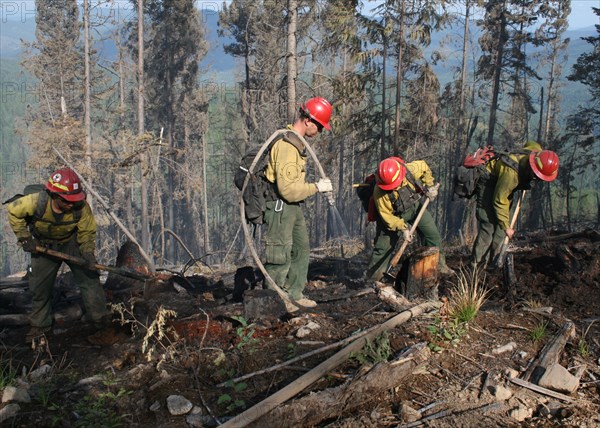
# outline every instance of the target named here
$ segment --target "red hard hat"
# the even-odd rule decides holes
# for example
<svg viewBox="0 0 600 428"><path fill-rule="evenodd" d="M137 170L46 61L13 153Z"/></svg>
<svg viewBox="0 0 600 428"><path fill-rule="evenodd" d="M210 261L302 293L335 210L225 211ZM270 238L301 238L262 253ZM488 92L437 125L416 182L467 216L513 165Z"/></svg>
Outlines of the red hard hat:
<svg viewBox="0 0 600 428"><path fill-rule="evenodd" d="M558 174L559 164L559 157L555 152L548 150L543 150L541 151L534 151L529 156L529 163L535 175L541 180L549 182L555 180Z"/></svg>
<svg viewBox="0 0 600 428"><path fill-rule="evenodd" d="M377 185L383 190L389 191L398 187L404 179L406 175L406 169L404 165L404 161L398 157L389 157L380 162L377 177Z"/></svg>
<svg viewBox="0 0 600 428"><path fill-rule="evenodd" d="M304 112L309 115L309 117L317 122L322 125L325 129L330 130L329 120L331 116L332 112L332 107L330 103L325 99L320 97L316 97L310 99L304 104L299 107Z"/></svg>
<svg viewBox="0 0 600 428"><path fill-rule="evenodd" d="M57 194L64 199L70 202L79 202L86 198L81 185L80 179L76 173L70 168L61 168L63 169L56 170L49 178L45 186L48 191L52 193Z"/></svg>

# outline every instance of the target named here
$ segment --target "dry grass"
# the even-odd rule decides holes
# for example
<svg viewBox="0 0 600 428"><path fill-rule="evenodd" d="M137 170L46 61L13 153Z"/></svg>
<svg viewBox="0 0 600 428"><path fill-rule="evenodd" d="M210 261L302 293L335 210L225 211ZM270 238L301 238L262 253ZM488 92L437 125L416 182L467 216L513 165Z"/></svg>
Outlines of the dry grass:
<svg viewBox="0 0 600 428"><path fill-rule="evenodd" d="M174 360L177 354L173 338L177 341L178 337L176 333L172 327L167 327L167 321L177 317L177 313L172 310L166 309L161 305L158 309L153 321L148 325L138 320L134 315L134 304L133 300L128 308L122 303L110 305L112 312L118 314L121 325L129 325L135 335L140 330L144 335L142 345L142 351L148 361L151 361L158 353L161 361L169 359Z"/></svg>
<svg viewBox="0 0 600 428"><path fill-rule="evenodd" d="M545 306L541 301L533 299L528 299L530 300L525 300L523 303L523 307L527 308L528 309L537 309L541 308Z"/></svg>
<svg viewBox="0 0 600 428"><path fill-rule="evenodd" d="M459 273L456 274L458 280L451 292L449 304L449 314L450 318L460 323L468 322L474 319L487 299L490 291L484 287L485 279L485 275L482 276L480 270L475 268L460 268Z"/></svg>

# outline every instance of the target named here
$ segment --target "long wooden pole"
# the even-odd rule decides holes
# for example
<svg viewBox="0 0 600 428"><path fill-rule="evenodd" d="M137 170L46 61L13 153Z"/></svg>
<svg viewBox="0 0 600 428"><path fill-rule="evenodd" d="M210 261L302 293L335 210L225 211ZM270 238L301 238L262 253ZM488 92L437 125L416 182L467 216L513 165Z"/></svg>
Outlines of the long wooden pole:
<svg viewBox="0 0 600 428"><path fill-rule="evenodd" d="M398 263L409 243L409 240L404 240L399 250L394 255L386 272L386 275L392 276L390 272ZM427 197L426 196L421 208L410 229L411 236L414 236L414 234L422 217L424 214L430 202L430 198Z"/></svg>
<svg viewBox="0 0 600 428"><path fill-rule="evenodd" d="M442 302L427 302L400 313L381 324L375 329L368 334L353 342L313 369L296 380L259 403L221 425L222 428L235 428L244 427L272 410L287 400L299 393L336 367L346 361L351 353L359 351L367 342L371 341L383 332L393 328L423 313L440 307Z"/></svg>
<svg viewBox="0 0 600 428"><path fill-rule="evenodd" d="M97 263L90 264L85 259L60 252L37 245L34 252L43 254L63 260L67 262L71 262L79 266L87 267L93 270L99 270L114 273L123 276L143 281L154 278L152 276L143 274L138 272L124 269L118 267L105 265Z"/></svg>
<svg viewBox="0 0 600 428"><path fill-rule="evenodd" d="M356 340L374 330L378 326L374 326L370 328L339 341L308 352L281 363L275 365L267 368L231 379L216 385L218 387L222 387L226 386L232 382L235 383L251 378L258 375L281 369L318 354L346 345L351 342Z"/></svg>
<svg viewBox="0 0 600 428"><path fill-rule="evenodd" d="M499 268L503 266L507 249L508 249L509 237L506 235L503 241L499 252L496 258L494 265ZM510 224L510 228L514 230L519 213L522 202L525 196L526 192L527 191L523 190L519 198L512 217Z"/></svg>

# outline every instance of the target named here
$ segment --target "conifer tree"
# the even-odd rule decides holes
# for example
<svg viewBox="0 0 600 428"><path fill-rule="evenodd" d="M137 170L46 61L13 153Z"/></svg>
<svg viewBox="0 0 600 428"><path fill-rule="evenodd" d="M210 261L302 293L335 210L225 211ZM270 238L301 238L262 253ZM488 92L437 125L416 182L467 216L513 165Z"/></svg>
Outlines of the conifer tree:
<svg viewBox="0 0 600 428"><path fill-rule="evenodd" d="M195 7L193 0L150 0L145 3L148 35L145 46L145 60L144 64L145 88L148 100L147 113L148 122L145 128L155 130L156 136L162 128L168 150L159 156L166 156L161 164L166 170L164 174L157 174L154 181L157 185L161 183L161 177L165 177L164 188L156 194L162 195L165 212L160 215L161 231L166 228L175 233L180 232L181 226L189 223L175 220L189 218L189 214L181 203L184 193L181 188L187 182L186 177L179 174L186 162L184 144L186 132L184 113L181 108L186 99L193 96L198 87L199 62L208 50L199 12ZM166 247L168 259L175 260L175 242L171 239Z"/></svg>
<svg viewBox="0 0 600 428"><path fill-rule="evenodd" d="M30 162L49 169L54 167L56 156L52 149L53 145L67 155L75 151L77 160L83 160L85 137L82 130L83 97L81 76L83 63L82 55L78 48L80 33L79 10L76 0L41 0L36 3L36 38L34 42L25 45L25 55L22 65L35 76L38 82L38 102L31 110L31 119L28 131L28 143L32 150Z"/></svg>

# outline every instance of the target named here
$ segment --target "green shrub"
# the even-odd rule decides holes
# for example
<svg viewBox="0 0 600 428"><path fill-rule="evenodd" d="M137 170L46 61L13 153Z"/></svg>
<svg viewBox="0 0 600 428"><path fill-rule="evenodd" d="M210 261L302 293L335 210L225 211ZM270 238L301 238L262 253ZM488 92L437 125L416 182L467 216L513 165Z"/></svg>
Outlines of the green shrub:
<svg viewBox="0 0 600 428"><path fill-rule="evenodd" d="M372 342L368 340L360 351L351 353L350 358L355 360L362 364L366 363L373 364L384 361L387 361L392 353L388 332L384 332Z"/></svg>
<svg viewBox="0 0 600 428"><path fill-rule="evenodd" d="M13 385L17 377L17 369L13 363L12 358L6 359L2 356L0 360L0 390L4 389L5 387Z"/></svg>

